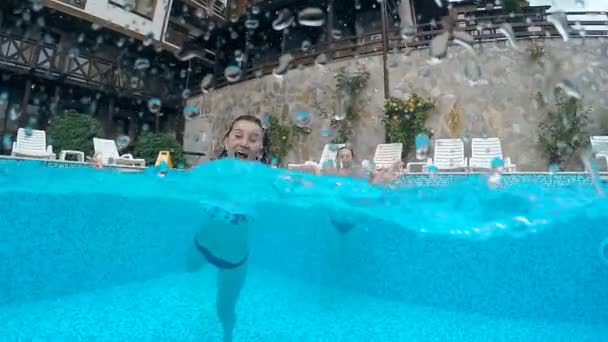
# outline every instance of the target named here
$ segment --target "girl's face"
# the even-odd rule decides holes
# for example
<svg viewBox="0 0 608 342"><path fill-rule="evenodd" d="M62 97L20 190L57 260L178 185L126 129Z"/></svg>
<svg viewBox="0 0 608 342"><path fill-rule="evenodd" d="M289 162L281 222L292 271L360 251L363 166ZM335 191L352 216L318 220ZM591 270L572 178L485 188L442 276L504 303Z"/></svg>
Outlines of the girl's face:
<svg viewBox="0 0 608 342"><path fill-rule="evenodd" d="M230 131L224 141L228 157L232 157L243 160L255 160L262 157L263 145L263 139L264 133L262 128L256 123L245 120L239 120L234 123Z"/></svg>
<svg viewBox="0 0 608 342"><path fill-rule="evenodd" d="M345 148L338 151L337 160L339 164L344 166L353 164L352 163L353 159L352 151L346 148Z"/></svg>

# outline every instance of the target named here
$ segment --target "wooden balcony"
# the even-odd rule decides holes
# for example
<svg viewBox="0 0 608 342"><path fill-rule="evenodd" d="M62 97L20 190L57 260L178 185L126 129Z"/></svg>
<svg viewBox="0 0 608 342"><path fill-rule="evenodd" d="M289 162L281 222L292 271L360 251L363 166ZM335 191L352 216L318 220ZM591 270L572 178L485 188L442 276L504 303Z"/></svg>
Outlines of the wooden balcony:
<svg viewBox="0 0 608 342"><path fill-rule="evenodd" d="M230 15L230 1L227 1L227 7L221 1L215 0L184 0L187 4L195 8L199 8L205 11L210 17L218 19L222 21L228 20Z"/></svg>
<svg viewBox="0 0 608 342"><path fill-rule="evenodd" d="M62 50L54 46L37 41L10 35L0 32L0 68L16 73L33 75L43 78L67 83L90 89L130 96L147 96L141 82L133 82L120 72L117 64L100 58L83 54L79 54L77 50Z"/></svg>

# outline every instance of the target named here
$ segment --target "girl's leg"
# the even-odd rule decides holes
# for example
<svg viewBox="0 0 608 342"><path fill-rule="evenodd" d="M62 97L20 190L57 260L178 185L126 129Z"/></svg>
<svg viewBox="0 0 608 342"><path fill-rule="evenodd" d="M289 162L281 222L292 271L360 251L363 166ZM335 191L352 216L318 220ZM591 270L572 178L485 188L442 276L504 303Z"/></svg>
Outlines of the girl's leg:
<svg viewBox="0 0 608 342"><path fill-rule="evenodd" d="M233 332L236 320L236 313L235 311L239 296L245 282L247 270L247 261L244 264L234 269L221 269L218 271L217 288L217 314L223 328L224 336L224 342L232 342Z"/></svg>

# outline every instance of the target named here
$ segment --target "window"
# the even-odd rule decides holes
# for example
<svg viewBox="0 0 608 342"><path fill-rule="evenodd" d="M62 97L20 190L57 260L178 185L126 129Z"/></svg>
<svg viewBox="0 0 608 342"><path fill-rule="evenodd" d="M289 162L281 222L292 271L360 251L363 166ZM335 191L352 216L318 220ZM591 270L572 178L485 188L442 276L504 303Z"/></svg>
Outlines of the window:
<svg viewBox="0 0 608 342"><path fill-rule="evenodd" d="M112 4L121 7L126 10L137 14L152 20L156 8L157 0L107 0Z"/></svg>

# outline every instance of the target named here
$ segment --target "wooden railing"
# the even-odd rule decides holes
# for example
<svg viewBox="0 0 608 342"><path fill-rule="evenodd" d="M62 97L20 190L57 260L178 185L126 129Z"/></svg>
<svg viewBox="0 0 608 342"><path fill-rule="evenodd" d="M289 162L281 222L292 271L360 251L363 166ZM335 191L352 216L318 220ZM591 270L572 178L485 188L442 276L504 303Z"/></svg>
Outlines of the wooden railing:
<svg viewBox="0 0 608 342"><path fill-rule="evenodd" d="M224 6L220 1L214 0L184 0L188 3L196 7L203 9L207 12L209 16L215 17L223 21L227 20L229 15L230 1L227 2L229 6Z"/></svg>
<svg viewBox="0 0 608 342"><path fill-rule="evenodd" d="M559 32L548 20L548 14L539 9L518 15L499 15L479 16L469 13L456 19L456 30L466 32L473 37L475 43L506 40L507 39L499 30L500 24L509 23L513 30L516 39L545 38L549 39L560 37ZM367 35L347 37L328 43L324 42L311 47L306 53L299 49L282 52L292 54L292 66L312 66L320 55L325 54L328 61L335 61L351 59L358 56L371 56L383 54L382 39L382 32L374 32ZM405 40L399 35L399 30L395 29L388 32L389 52L397 52L406 49L427 49L434 37L446 31L440 23L433 27L429 24L417 26L417 34L410 39ZM593 12L568 13L568 18L578 15L596 15L599 20L583 21L577 23L585 28L584 37L608 37L608 18L605 13ZM272 74L273 69L278 66L279 55L274 56L265 56L265 60L272 60L267 63L259 63L251 65L243 72L239 82L250 80L257 77ZM216 89L235 83L229 83L221 73L216 76ZM581 36L579 32L571 32L571 36ZM571 27L576 23L570 22Z"/></svg>
<svg viewBox="0 0 608 342"><path fill-rule="evenodd" d="M0 69L8 70L21 73L26 72L43 78L65 82L96 90L111 91L127 95L140 96L146 96L145 90L141 85L125 82L124 77L115 63L100 58L79 53L76 49L70 50L60 49L55 46L45 44L41 42L11 35L0 33Z"/></svg>

